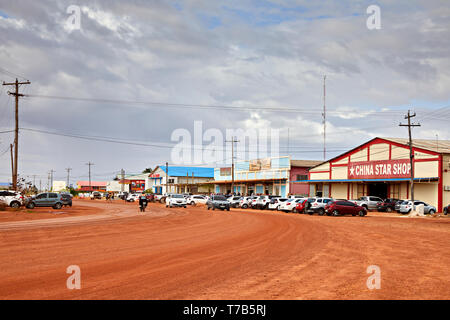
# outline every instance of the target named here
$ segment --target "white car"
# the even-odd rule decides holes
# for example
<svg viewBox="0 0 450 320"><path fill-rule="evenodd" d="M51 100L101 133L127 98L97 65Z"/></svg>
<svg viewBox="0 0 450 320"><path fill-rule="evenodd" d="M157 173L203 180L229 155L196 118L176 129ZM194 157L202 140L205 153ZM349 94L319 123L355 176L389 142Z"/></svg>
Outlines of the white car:
<svg viewBox="0 0 450 320"><path fill-rule="evenodd" d="M179 194L172 194L166 198L166 207L170 207L171 208L175 206L183 206L185 209L187 205L186 199L183 195Z"/></svg>
<svg viewBox="0 0 450 320"><path fill-rule="evenodd" d="M134 202L139 200L139 198L140 194L132 193L134 194L129 194L127 197L126 201L129 202Z"/></svg>
<svg viewBox="0 0 450 320"><path fill-rule="evenodd" d="M250 204L252 200L257 198L258 197L250 196L246 196L248 197L244 197L240 200L239 204L239 208L240 207L244 209L248 209L246 208L250 207Z"/></svg>
<svg viewBox="0 0 450 320"><path fill-rule="evenodd" d="M202 195L192 195L187 199L187 203L191 205L202 204L206 204L207 198L206 196Z"/></svg>
<svg viewBox="0 0 450 320"><path fill-rule="evenodd" d="M291 212L296 212L296 205L300 202L301 202L306 199L304 198L290 198L286 201L280 203L279 209L280 211Z"/></svg>
<svg viewBox="0 0 450 320"><path fill-rule="evenodd" d="M280 210L280 204L286 201L291 199L285 198L272 198L268 205L268 209L271 210Z"/></svg>
<svg viewBox="0 0 450 320"><path fill-rule="evenodd" d="M0 191L0 202L3 202L7 205L13 208L19 208L23 203L23 197L21 193L20 192L5 190L4 191Z"/></svg>
<svg viewBox="0 0 450 320"><path fill-rule="evenodd" d="M230 206L235 208L238 207L242 198L241 196L232 196L226 199L228 200L226 201L230 202Z"/></svg>

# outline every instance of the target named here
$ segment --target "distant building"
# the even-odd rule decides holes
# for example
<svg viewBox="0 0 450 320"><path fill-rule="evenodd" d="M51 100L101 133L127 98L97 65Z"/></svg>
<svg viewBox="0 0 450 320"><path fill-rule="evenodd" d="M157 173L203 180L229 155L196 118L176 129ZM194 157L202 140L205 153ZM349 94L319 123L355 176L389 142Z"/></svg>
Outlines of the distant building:
<svg viewBox="0 0 450 320"><path fill-rule="evenodd" d="M8 182L0 182L0 190L7 190L12 188L12 184Z"/></svg>
<svg viewBox="0 0 450 320"><path fill-rule="evenodd" d="M65 190L66 190L67 186L65 181L54 181L53 180L52 191L59 192Z"/></svg>
<svg viewBox="0 0 450 320"><path fill-rule="evenodd" d="M201 193L213 193L214 175L214 168L200 167L176 166L168 166L166 173L166 166L158 166L149 176L147 187L147 190L151 188L154 193L160 194L168 192L169 193L187 193L189 192L194 194Z"/></svg>
<svg viewBox="0 0 450 320"><path fill-rule="evenodd" d="M292 160L287 156L281 157L249 160L236 162L234 173L234 193L244 195L278 195L284 197L290 195L303 195L307 196L309 191L307 184L294 184L293 181L308 180L308 169L321 163L321 161L307 160ZM231 167L219 168L214 169L215 187L215 193L228 194L232 192L231 188L232 176Z"/></svg>
<svg viewBox="0 0 450 320"><path fill-rule="evenodd" d="M112 192L117 193L122 191L127 192L129 192L129 184L123 184L119 181L121 180L113 180L108 182L107 181L106 190L108 192Z"/></svg>
<svg viewBox="0 0 450 320"><path fill-rule="evenodd" d="M107 182L97 181L91 181L89 184L89 181L77 181L77 191L83 191L87 192L94 191L100 191L105 192L106 190Z"/></svg>

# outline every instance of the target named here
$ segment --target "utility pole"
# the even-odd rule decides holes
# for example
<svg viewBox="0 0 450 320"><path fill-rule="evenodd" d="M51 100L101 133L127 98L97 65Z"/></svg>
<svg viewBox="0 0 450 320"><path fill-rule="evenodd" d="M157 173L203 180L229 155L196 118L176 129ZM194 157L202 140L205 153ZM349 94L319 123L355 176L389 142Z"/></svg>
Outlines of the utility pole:
<svg viewBox="0 0 450 320"><path fill-rule="evenodd" d="M166 162L166 194L170 193L168 191L168 162Z"/></svg>
<svg viewBox="0 0 450 320"><path fill-rule="evenodd" d="M16 81L13 83L9 83L3 82L3 86L9 85L7 86L14 85L15 87L15 92L12 92L8 91L8 94L15 96L15 128L14 151L14 163L13 184L13 190L17 190L18 165L18 144L19 122L19 97L25 96L23 94L19 94L19 85L27 84L31 84L30 81L21 82L20 83L16 77Z"/></svg>
<svg viewBox="0 0 450 320"><path fill-rule="evenodd" d="M410 160L410 186L411 198L413 209L412 211L415 211L414 198L414 155L412 141L412 135L411 128L414 127L421 127L420 123L418 124L411 123L411 118L415 117L417 113L411 114L410 110L408 110L408 114L404 118L408 120L408 124L401 124L400 122L399 126L409 127L408 128L409 138Z"/></svg>
<svg viewBox="0 0 450 320"><path fill-rule="evenodd" d="M52 169L51 171L50 169L50 182L49 191L53 191L53 173L56 172Z"/></svg>
<svg viewBox="0 0 450 320"><path fill-rule="evenodd" d="M93 163L89 162L85 164L88 165L89 169L89 188L90 192L92 192L91 181L91 166L95 164Z"/></svg>
<svg viewBox="0 0 450 320"><path fill-rule="evenodd" d="M235 160L234 151L234 144L241 141L235 139L237 138L233 136L231 140L232 141L228 140L225 141L226 143L231 142L232 146L232 170L231 175L232 179L231 190L231 194L234 194L234 158Z"/></svg>
<svg viewBox="0 0 450 320"><path fill-rule="evenodd" d="M67 189L69 189L70 177L70 171L73 169L71 168L67 168L65 169L67 172L67 180L66 185Z"/></svg>
<svg viewBox="0 0 450 320"><path fill-rule="evenodd" d="M12 177L12 183L14 187L14 172L15 174L14 166L13 151L13 144L10 144L11 161Z"/></svg>
<svg viewBox="0 0 450 320"><path fill-rule="evenodd" d="M124 180L125 172L123 168L121 170L121 192L122 196L124 192Z"/></svg>
<svg viewBox="0 0 450 320"><path fill-rule="evenodd" d="M322 114L323 118L323 157L325 161L326 159L326 75L324 75L323 90L323 112Z"/></svg>

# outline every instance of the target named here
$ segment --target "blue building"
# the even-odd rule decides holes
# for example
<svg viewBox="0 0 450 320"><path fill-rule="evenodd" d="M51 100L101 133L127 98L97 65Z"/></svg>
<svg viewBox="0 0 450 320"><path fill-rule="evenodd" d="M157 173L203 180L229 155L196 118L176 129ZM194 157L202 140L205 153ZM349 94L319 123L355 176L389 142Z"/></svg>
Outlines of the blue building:
<svg viewBox="0 0 450 320"><path fill-rule="evenodd" d="M158 166L150 175L149 173L147 189L152 189L153 192L157 194L170 193L182 193L205 194L214 192L213 183L214 185L214 168L181 166L168 166L167 170L165 166Z"/></svg>

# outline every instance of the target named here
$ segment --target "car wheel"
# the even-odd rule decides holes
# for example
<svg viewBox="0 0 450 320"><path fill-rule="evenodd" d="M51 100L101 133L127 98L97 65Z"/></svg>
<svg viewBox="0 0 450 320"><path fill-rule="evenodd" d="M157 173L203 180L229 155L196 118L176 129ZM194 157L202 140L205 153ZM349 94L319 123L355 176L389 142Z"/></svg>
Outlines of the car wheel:
<svg viewBox="0 0 450 320"><path fill-rule="evenodd" d="M195 205L195 202L193 201L189 204L194 205Z"/></svg>
<svg viewBox="0 0 450 320"><path fill-rule="evenodd" d="M389 213L393 211L391 207L387 207L386 210L386 212L390 212Z"/></svg>
<svg viewBox="0 0 450 320"><path fill-rule="evenodd" d="M53 208L58 210L62 208L62 204L60 203L56 203Z"/></svg>
<svg viewBox="0 0 450 320"><path fill-rule="evenodd" d="M242 207L243 209L247 209L248 207L248 205L247 204L243 204Z"/></svg>
<svg viewBox="0 0 450 320"><path fill-rule="evenodd" d="M186 208L186 205L183 207Z"/></svg>
<svg viewBox="0 0 450 320"><path fill-rule="evenodd" d="M164 203L165 201L165 199L161 198L160 201L160 203Z"/></svg>
<svg viewBox="0 0 450 320"><path fill-rule="evenodd" d="M364 217L365 216L365 212L361 210L362 211L358 211L360 212L358 213L360 217Z"/></svg>
<svg viewBox="0 0 450 320"><path fill-rule="evenodd" d="M29 203L27 206L28 209L34 209L35 205L34 203Z"/></svg>
<svg viewBox="0 0 450 320"><path fill-rule="evenodd" d="M280 211L280 206L277 206L276 209L278 211Z"/></svg>
<svg viewBox="0 0 450 320"><path fill-rule="evenodd" d="M228 206L227 211L230 211L230 208Z"/></svg>
<svg viewBox="0 0 450 320"><path fill-rule="evenodd" d="M320 216L324 215L325 212L324 209L320 208L318 212L318 213Z"/></svg>
<svg viewBox="0 0 450 320"><path fill-rule="evenodd" d="M15 208L16 208L16 209L20 207L20 203L16 201L14 201L10 203L10 207Z"/></svg>
<svg viewBox="0 0 450 320"><path fill-rule="evenodd" d="M213 205L212 210L215 210L215 207Z"/></svg>
<svg viewBox="0 0 450 320"><path fill-rule="evenodd" d="M338 210L334 210L332 213L333 216L339 216L339 211Z"/></svg>
<svg viewBox="0 0 450 320"><path fill-rule="evenodd" d="M435 213L435 211L436 210L432 209L429 211L429 215L430 213L431 215Z"/></svg>

